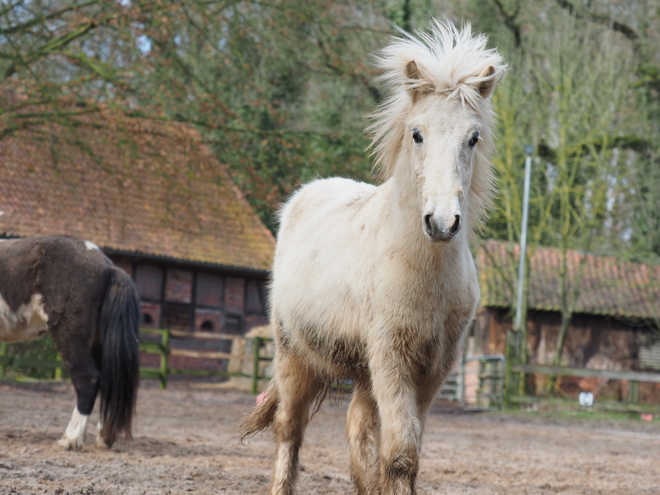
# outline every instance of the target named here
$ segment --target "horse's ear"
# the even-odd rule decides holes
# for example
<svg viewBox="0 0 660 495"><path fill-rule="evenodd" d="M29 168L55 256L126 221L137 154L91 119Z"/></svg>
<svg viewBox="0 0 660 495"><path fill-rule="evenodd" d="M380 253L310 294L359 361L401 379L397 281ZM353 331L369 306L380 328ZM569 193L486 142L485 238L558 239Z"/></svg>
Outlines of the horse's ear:
<svg viewBox="0 0 660 495"><path fill-rule="evenodd" d="M421 79L420 73L417 65L415 61L411 60L406 64L405 69L405 74L408 79L417 80L417 79Z"/></svg>
<svg viewBox="0 0 660 495"><path fill-rule="evenodd" d="M429 84L427 80L423 76L419 68L413 59L406 64L404 73L406 78L405 84L414 102L420 95L433 91L433 86Z"/></svg>
<svg viewBox="0 0 660 495"><path fill-rule="evenodd" d="M479 75L480 82L476 85L479 92L481 96L485 99L489 97L492 93L497 83L497 79L496 70L494 66L490 65L483 70Z"/></svg>

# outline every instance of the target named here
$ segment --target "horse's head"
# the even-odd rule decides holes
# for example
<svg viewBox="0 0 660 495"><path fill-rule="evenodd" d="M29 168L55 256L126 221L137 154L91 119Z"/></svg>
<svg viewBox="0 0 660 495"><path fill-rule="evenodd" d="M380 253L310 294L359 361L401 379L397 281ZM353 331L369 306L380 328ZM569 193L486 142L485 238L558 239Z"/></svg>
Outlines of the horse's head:
<svg viewBox="0 0 660 495"><path fill-rule="evenodd" d="M505 70L501 57L495 50L486 49L486 37L480 36L472 37L469 24L459 31L453 25L436 22L430 34L421 34L419 40L407 34L384 49L378 63L384 70L383 78L392 91L390 96L372 116L374 122L371 128L377 163L387 176L398 175L412 179L418 198L420 227L427 239L433 242L451 242L467 223L473 228L481 221L492 190L491 167L487 157L492 150L492 136L493 114L490 96Z"/></svg>
<svg viewBox="0 0 660 495"><path fill-rule="evenodd" d="M412 104L405 123L403 150L408 150L409 163L417 182L420 208L420 224L427 239L433 242L451 241L457 236L463 224L472 181L475 157L484 131L484 124L478 112L457 95L448 95L452 89L435 88L423 74L422 70L414 60L408 62L405 68ZM488 98L495 85L493 66L488 66L476 75L474 89L479 98Z"/></svg>

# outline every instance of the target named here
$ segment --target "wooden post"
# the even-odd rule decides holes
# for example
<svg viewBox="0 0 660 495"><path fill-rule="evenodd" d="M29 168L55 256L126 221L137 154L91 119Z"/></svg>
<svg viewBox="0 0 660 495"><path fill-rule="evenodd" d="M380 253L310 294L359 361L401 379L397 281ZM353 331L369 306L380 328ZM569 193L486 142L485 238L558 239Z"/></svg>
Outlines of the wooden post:
<svg viewBox="0 0 660 495"><path fill-rule="evenodd" d="M627 398L626 402L630 404L635 404L639 403L639 382L635 381L630 381L628 388Z"/></svg>
<svg viewBox="0 0 660 495"><path fill-rule="evenodd" d="M253 359L252 382L252 393L256 395L258 392L258 386L260 363L260 349L262 341L261 337L254 337L253 342Z"/></svg>
<svg viewBox="0 0 660 495"><path fill-rule="evenodd" d="M465 406L465 397L466 375L466 366L468 349L464 345L463 352L461 358L461 365L459 373L459 378L460 382L459 384L460 404L463 409Z"/></svg>
<svg viewBox="0 0 660 495"><path fill-rule="evenodd" d="M244 353L245 339L241 337L238 337L232 340L232 344L231 353L232 357L229 361L227 369L229 373L242 373L242 356Z"/></svg>
<svg viewBox="0 0 660 495"><path fill-rule="evenodd" d="M167 385L168 369L168 361L170 349L170 335L169 328L162 333L161 343L162 351L160 361L159 377L160 385L160 389L165 389Z"/></svg>
<svg viewBox="0 0 660 495"><path fill-rule="evenodd" d="M515 373L513 369L514 365L518 365L520 361L520 354L519 350L521 337L520 332L510 329L507 333L506 345L505 366L504 395L504 408L510 407L510 398L519 394L520 382L520 377L522 374Z"/></svg>
<svg viewBox="0 0 660 495"><path fill-rule="evenodd" d="M4 362L4 360L7 356L8 352L8 345L6 342L2 342L1 344L0 342L0 378L5 378L6 374L6 366Z"/></svg>
<svg viewBox="0 0 660 495"><path fill-rule="evenodd" d="M60 364L60 366L56 367L54 370L54 379L60 381L62 380L63 373L62 370L62 361L61 357L58 352L56 359Z"/></svg>

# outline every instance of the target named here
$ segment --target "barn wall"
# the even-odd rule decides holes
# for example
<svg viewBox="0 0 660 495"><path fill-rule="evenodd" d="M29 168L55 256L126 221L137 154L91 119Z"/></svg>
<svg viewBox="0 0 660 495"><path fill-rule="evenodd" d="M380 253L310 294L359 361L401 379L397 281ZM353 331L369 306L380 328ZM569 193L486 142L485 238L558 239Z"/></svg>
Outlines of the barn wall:
<svg viewBox="0 0 660 495"><path fill-rule="evenodd" d="M619 370L640 370L638 355L640 346L649 332L642 327L636 327L610 317L577 314L573 316L572 321L566 336L562 365L571 367ZM530 311L527 322L527 350L531 364L549 365L555 349L555 345L562 318L558 312ZM506 333L512 328L512 319L507 309L498 308L480 308L474 338L476 351L492 354L504 353Z"/></svg>
<svg viewBox="0 0 660 495"><path fill-rule="evenodd" d="M217 271L194 269L184 266L159 265L153 262L115 257L113 261L133 277L140 296L143 315L142 325L147 327L243 334L255 327L266 323L266 309L264 280L260 278L242 277Z"/></svg>
<svg viewBox="0 0 660 495"><path fill-rule="evenodd" d="M566 367L614 370L635 370L650 371L641 367L639 358L640 348L655 340L654 332L648 328L633 325L611 317L593 315L575 314L573 318L566 337L561 365ZM530 364L550 365L555 349L555 345L562 318L558 312L540 311L529 311L527 323L527 351ZM472 340L472 354L505 354L506 333L512 328L512 316L507 309L482 307L479 311ZM587 378L561 377L561 388L570 395L581 390L596 392L602 397L621 399L626 398L628 382ZM657 401L660 397L660 385L650 384L640 384L640 398L642 402ZM544 377L536 376L533 382L539 391L544 386Z"/></svg>

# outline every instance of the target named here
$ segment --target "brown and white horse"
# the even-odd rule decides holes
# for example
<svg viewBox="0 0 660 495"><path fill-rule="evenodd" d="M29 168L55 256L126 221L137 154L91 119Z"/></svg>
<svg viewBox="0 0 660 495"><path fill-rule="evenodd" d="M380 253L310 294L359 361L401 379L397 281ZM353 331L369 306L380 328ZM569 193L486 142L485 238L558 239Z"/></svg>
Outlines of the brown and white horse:
<svg viewBox="0 0 660 495"><path fill-rule="evenodd" d="M80 449L83 445L86 426L97 396L100 391L100 420L97 433L96 446L109 448L119 436L130 437L139 379L139 365L138 336L140 317L139 299L131 279L124 271L116 267L93 243L65 236L50 236L20 239L8 239L0 241L0 341L13 342L35 339L49 333L70 375L77 397L77 404L64 434L58 443L68 449Z"/></svg>
<svg viewBox="0 0 660 495"><path fill-rule="evenodd" d="M378 187L341 178L318 180L301 188L282 208L271 290L271 322L276 340L275 376L266 392L266 398L242 421L243 438L273 424L277 447L271 494L293 494L298 468L298 455L313 403L319 403L333 378L350 379L355 383L347 421L351 474L358 494L414 494L426 411L455 360L461 336L474 318L479 296L475 267L468 244L469 235L481 222L492 191L491 166L487 157L493 147L492 129L494 118L490 97L505 68L497 51L487 49L485 36L472 36L469 24L459 31L452 25L436 22L431 32L416 38L404 34L383 50L378 60L391 95L373 115L371 130L376 160L387 180Z"/></svg>

